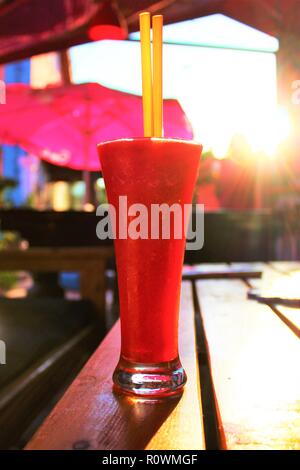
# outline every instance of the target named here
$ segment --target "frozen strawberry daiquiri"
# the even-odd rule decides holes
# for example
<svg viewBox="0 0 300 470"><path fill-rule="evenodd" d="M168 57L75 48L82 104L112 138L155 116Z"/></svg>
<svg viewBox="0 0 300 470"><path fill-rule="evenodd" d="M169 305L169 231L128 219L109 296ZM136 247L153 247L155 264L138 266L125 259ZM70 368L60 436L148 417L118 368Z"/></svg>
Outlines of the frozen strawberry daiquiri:
<svg viewBox="0 0 300 470"><path fill-rule="evenodd" d="M202 149L200 145L193 142L172 139L152 138L140 138L118 140L100 144L98 148L109 203L116 209L115 247L120 303L121 335L121 356L113 377L115 388L126 393L143 396L162 397L181 393L186 377L178 355L178 321L182 267L185 245L184 229L178 236L178 222L175 230L175 217L169 211L170 231L163 231L166 214L161 217L157 233L157 224L151 228L153 207L170 207L175 204L184 210L184 204L191 204ZM139 215L135 203L147 208L148 218L139 222L145 224L140 228L140 237L128 235L124 238L124 227L128 226ZM129 213L123 213L120 202L120 196L126 197ZM183 214L180 228L183 229L184 219Z"/></svg>

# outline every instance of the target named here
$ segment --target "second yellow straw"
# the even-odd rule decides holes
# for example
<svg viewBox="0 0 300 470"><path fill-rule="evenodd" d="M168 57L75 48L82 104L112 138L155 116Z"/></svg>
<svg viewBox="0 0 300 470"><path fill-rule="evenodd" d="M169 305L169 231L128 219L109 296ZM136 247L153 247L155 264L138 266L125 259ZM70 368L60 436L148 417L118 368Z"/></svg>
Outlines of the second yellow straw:
<svg viewBox="0 0 300 470"><path fill-rule="evenodd" d="M153 43L153 133L154 137L163 137L163 103L162 82L163 84L162 75L163 74L162 67L162 43L163 21L163 15L155 15L152 19Z"/></svg>

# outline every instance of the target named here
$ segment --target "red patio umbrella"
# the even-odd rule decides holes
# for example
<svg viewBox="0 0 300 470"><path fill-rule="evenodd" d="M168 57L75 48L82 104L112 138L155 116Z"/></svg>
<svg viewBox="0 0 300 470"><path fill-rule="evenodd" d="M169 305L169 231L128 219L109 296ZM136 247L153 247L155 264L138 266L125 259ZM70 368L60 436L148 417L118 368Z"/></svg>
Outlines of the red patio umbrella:
<svg viewBox="0 0 300 470"><path fill-rule="evenodd" d="M99 142L120 138L138 137L143 135L142 103L141 97L136 96L103 87L96 83L78 84L35 90L26 85L20 84L7 85L6 105L0 106L0 142L7 144L17 144L28 152L32 153L49 162L58 165L78 170L98 171L100 167L96 147ZM192 138L191 126L177 100L164 100L164 128L166 137Z"/></svg>

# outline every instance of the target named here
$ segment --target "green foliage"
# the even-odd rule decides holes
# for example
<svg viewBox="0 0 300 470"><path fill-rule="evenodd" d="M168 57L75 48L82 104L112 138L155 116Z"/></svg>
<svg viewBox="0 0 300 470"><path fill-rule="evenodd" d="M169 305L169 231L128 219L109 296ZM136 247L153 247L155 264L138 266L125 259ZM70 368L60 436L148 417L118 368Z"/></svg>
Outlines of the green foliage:
<svg viewBox="0 0 300 470"><path fill-rule="evenodd" d="M3 290L7 290L13 288L17 281L17 276L15 272L5 271L0 271L0 289Z"/></svg>

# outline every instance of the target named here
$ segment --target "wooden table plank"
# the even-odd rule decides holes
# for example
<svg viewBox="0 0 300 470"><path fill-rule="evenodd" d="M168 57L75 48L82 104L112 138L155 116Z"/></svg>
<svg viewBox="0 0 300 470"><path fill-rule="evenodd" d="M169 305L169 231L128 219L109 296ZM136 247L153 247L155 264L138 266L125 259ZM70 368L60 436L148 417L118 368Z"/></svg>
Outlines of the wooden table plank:
<svg viewBox="0 0 300 470"><path fill-rule="evenodd" d="M206 280L197 282L197 286L206 337L208 342L211 369L223 440L223 447L230 449L300 449L300 341L268 306L246 299L247 287L241 280Z"/></svg>
<svg viewBox="0 0 300 470"><path fill-rule="evenodd" d="M265 262L256 261L254 262L247 262L243 261L245 262L233 262L229 263L230 266L235 268L237 269L241 269L253 271L262 271L264 268L266 264Z"/></svg>
<svg viewBox="0 0 300 470"><path fill-rule="evenodd" d="M266 265L264 262L234 262L229 264L229 265L233 270L240 271L249 272L250 274L249 278L250 277L252 278L255 273L262 275L261 274L264 269ZM256 276L259 277L261 276Z"/></svg>
<svg viewBox="0 0 300 470"><path fill-rule="evenodd" d="M228 264L224 263L216 263L212 264L202 263L200 264L188 265L184 265L182 272L182 280L208 279L219 277L219 276L224 277L224 273L228 271Z"/></svg>
<svg viewBox="0 0 300 470"><path fill-rule="evenodd" d="M282 315L284 320L285 319L292 324L295 328L294 332L300 337L300 308L292 308L280 305L275 305L276 310ZM270 265L271 269L276 270L279 277L281 272L292 276L296 272L300 270L300 262L271 262ZM298 290L298 281L297 283L296 290L300 293ZM295 290L294 287L296 286L292 286L292 289Z"/></svg>
<svg viewBox="0 0 300 470"><path fill-rule="evenodd" d="M234 263L230 264L222 263L209 264L204 263L191 266L185 265L183 269L182 278L187 280L206 279L231 278L231 279L238 278L260 278L262 270L262 263Z"/></svg>
<svg viewBox="0 0 300 470"><path fill-rule="evenodd" d="M298 261L273 261L268 263L269 266L272 267L279 272L285 273L294 270L299 270L300 268L300 262Z"/></svg>
<svg viewBox="0 0 300 470"><path fill-rule="evenodd" d="M266 264L261 282L257 279L248 279L251 286L262 291L262 293L271 289L272 291L272 283L276 282L280 282L280 279L283 279L287 288L287 293L288 295L289 277L291 281L291 292L295 292L295 296L299 295L298 292L298 276L294 280L295 274L300 272L300 262L274 262ZM293 326L296 334L300 336L300 308L292 308L276 304L274 306L276 313L282 316L282 320L285 320ZM279 293L274 287L274 296Z"/></svg>
<svg viewBox="0 0 300 470"><path fill-rule="evenodd" d="M107 259L113 255L113 247L108 246L106 247L101 247L51 248L31 248L27 250L23 250L9 249L0 251L0 270L25 270L41 272L62 271L81 271L89 263L94 263L99 259Z"/></svg>
<svg viewBox="0 0 300 470"><path fill-rule="evenodd" d="M274 269L271 263L261 263L261 268L262 274L261 278L248 278L248 281L252 288L258 289L262 289L266 281L266 277L268 279L279 276L278 275L278 271Z"/></svg>
<svg viewBox="0 0 300 470"><path fill-rule="evenodd" d="M188 375L188 381L183 396L179 399L172 399L156 403L128 397L120 397L113 394L111 377L119 355L119 321L112 329L67 392L29 444L26 449L72 449L76 448L120 450L139 449L176 449L180 450L204 448L204 441L198 371L195 341L192 295L190 283L183 283L180 322L180 350L182 361Z"/></svg>

